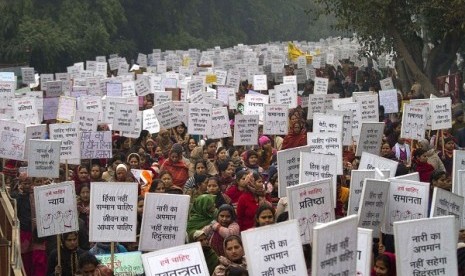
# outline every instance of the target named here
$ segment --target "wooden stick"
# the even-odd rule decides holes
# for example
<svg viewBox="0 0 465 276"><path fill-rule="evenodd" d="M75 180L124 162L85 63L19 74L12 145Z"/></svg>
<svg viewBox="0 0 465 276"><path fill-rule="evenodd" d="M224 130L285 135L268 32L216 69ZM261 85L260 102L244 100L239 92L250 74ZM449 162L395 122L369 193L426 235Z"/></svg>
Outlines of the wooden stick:
<svg viewBox="0 0 465 276"><path fill-rule="evenodd" d="M439 136L439 131L436 131L435 144L435 148L437 151L438 146Z"/></svg>
<svg viewBox="0 0 465 276"><path fill-rule="evenodd" d="M110 266L110 270L111 268L114 272L114 261L115 247L115 243L113 242L111 242L111 253Z"/></svg>
<svg viewBox="0 0 465 276"><path fill-rule="evenodd" d="M59 234L55 237L57 237L57 266L58 264L61 268L61 239Z"/></svg>
<svg viewBox="0 0 465 276"><path fill-rule="evenodd" d="M65 160L65 177L66 177L65 181L68 181L69 179L69 175L68 162L69 161Z"/></svg>
<svg viewBox="0 0 465 276"><path fill-rule="evenodd" d="M445 156L445 149L444 138L444 134L442 129L441 130L442 147L442 155Z"/></svg>

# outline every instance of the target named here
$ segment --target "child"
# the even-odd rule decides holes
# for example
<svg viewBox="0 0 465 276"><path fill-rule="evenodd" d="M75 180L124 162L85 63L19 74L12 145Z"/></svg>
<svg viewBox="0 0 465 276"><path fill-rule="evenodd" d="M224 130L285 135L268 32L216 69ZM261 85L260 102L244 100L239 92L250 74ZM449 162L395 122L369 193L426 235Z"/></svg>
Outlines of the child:
<svg viewBox="0 0 465 276"><path fill-rule="evenodd" d="M238 201L240 196L246 191L247 183L247 178L248 172L244 170L243 171L239 171L236 175L236 183L228 188L225 193L227 195L231 198L231 204L237 204L237 200Z"/></svg>
<svg viewBox="0 0 465 276"><path fill-rule="evenodd" d="M429 182L431 177L432 172L434 171L434 167L426 161L428 159L426 150L422 149L417 149L414 154L414 170L419 173L420 181L423 182Z"/></svg>
<svg viewBox="0 0 465 276"><path fill-rule="evenodd" d="M219 185L219 181L217 177L211 177L207 179L207 193L212 195L216 195L215 205L218 209L221 205L226 204L230 204L231 200L231 198L222 192L221 191Z"/></svg>
<svg viewBox="0 0 465 276"><path fill-rule="evenodd" d="M376 257L375 262L372 273L370 274L373 276L396 276L396 268L395 255L392 253L388 252L384 252Z"/></svg>

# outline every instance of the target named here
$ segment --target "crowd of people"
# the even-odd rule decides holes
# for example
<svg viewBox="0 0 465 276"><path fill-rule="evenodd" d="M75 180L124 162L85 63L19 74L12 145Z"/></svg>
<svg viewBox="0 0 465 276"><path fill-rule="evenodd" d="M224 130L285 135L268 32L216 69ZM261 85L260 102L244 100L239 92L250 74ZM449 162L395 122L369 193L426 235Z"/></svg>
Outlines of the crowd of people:
<svg viewBox="0 0 465 276"><path fill-rule="evenodd" d="M10 193L17 201L17 212L20 223L21 237L21 256L27 275L112 275L112 270L100 263L95 256L110 253L110 243L89 243L90 188L93 182L136 182L140 185L137 209L139 228L142 220L144 197L147 193L185 194L190 196L190 208L188 217L186 242L200 242L211 275L249 275L240 233L251 228L264 226L288 220L288 202L286 197L278 198L277 151L303 146L307 144L307 132L312 132L312 121L307 119L307 108L298 107L289 111L289 132L284 137L263 135L262 126L258 126L260 135L256 146L234 146L232 137L215 140L189 134L188 129L184 124L155 133L143 129L137 139L125 137L116 132L112 135L113 157L109 159L82 160L79 166L62 167L59 179L29 178L23 169L28 164L8 159L3 169ZM453 150L464 147L461 135L465 132L464 116L461 107L454 114L454 123L452 129L439 131L429 131L426 139L419 141L409 141L400 137L401 114L384 115L380 107L380 121L385 123L383 143L378 155L399 162L396 176L418 171L421 181L431 183L431 188L436 187L450 191L453 159ZM57 258L57 239L53 237L38 238L36 228L34 206L33 187L70 180L75 183L79 216L79 231L62 234L60 239L61 261ZM359 83L355 84L354 77L347 73L345 78L343 71L331 67L322 73L331 80L330 92L349 97L356 91L376 91L380 89L379 80L372 71L365 71ZM348 202L351 170L357 170L359 160L352 147L345 147L343 152L344 174L338 176L336 214L337 219L345 216ZM393 237L386 234L381 245L377 239L373 243L373 275L396 275ZM138 243L116 243L115 254L138 250ZM304 245L303 250L309 274L311 270L311 245ZM313 93L313 83L309 80L303 87L303 96ZM458 249L459 269L464 270L465 252ZM143 109L153 108L153 98L145 96ZM246 82L242 82L238 96L243 96L250 87ZM234 113L230 112L230 127L234 129ZM132 169L141 171L140 176L134 176ZM459 235L459 241L465 243L465 236ZM416 95L404 95L411 98Z"/></svg>

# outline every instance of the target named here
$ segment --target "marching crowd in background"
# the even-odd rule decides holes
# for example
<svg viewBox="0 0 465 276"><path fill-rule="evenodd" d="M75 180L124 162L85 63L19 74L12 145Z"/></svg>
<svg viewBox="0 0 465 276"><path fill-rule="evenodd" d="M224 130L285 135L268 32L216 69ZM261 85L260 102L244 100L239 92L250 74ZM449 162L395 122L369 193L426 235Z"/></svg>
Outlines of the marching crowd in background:
<svg viewBox="0 0 465 276"><path fill-rule="evenodd" d="M187 242L200 242L202 247L209 270L212 275L248 275L240 233L245 230L281 222L288 219L288 202L286 197L278 198L277 151L307 145L307 132L312 132L312 121L307 119L307 108L299 107L289 111L289 133L285 136L263 136L260 125L257 146L233 146L233 137L216 140L189 134L187 127L183 124L171 129L163 129L158 133L150 133L146 130L141 131L139 138L133 139L113 133L113 157L109 159L82 160L81 165L60 169L60 179L34 178L28 177L24 169L28 164L13 160L7 160L3 170L10 193L17 201L17 212L20 222L22 259L27 275L113 275L112 271L98 261L95 255L110 253L110 243L89 243L90 188L93 182L139 182L139 195L137 209L139 228L142 220L144 197L147 193L185 194L190 196L190 208L187 225ZM453 159L453 150L465 147L465 123L461 105L454 113L453 129L427 132L427 138L421 141L409 141L400 137L401 113L385 115L381 106L379 121L385 122L384 139L378 155L399 162L396 176L418 171L421 181L431 183L431 188L438 187L450 191ZM57 261L56 237L38 238L35 221L33 187L70 180L75 182L80 231L63 234L61 238L61 264ZM350 97L354 91L378 91L380 77L368 68L356 83L354 74L329 66L322 72L330 81L329 93L338 93L342 97ZM343 147L344 175L338 175L336 214L337 219L345 216L348 202L351 170L357 170L359 160L352 147ZM373 244L373 275L396 275L393 237L386 234L381 245L376 239ZM458 261L460 271L465 269L465 231L460 231L459 239ZM138 243L117 243L115 253L138 251ZM405 94L399 93L399 99L421 98L421 88L416 88ZM311 245L304 245L303 249L309 274L311 270ZM313 83L308 80L302 88L304 97L313 92ZM242 82L238 94L239 99L252 87L246 82ZM153 108L154 101L150 96L145 96L142 109ZM236 111L230 110L230 127L234 129L234 116ZM132 169L142 170L140 178L131 173Z"/></svg>

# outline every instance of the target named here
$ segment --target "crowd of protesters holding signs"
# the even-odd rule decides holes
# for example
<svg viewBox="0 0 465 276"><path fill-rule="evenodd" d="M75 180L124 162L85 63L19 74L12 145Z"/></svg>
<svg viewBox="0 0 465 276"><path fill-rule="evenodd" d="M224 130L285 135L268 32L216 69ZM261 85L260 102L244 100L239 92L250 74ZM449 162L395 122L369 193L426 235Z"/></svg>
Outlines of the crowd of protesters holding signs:
<svg viewBox="0 0 465 276"><path fill-rule="evenodd" d="M399 87L391 55L371 60L358 56L359 46L351 40L330 38L319 42L275 43L221 49L153 52L138 55L137 64L131 65L117 55L74 64L64 73L36 75L33 68L21 68L21 81L12 73L0 73L0 156L3 160L3 184L17 203L17 214L20 224L21 258L27 275L402 275L465 275L465 221L463 215L465 187L465 124L462 106L454 104L450 97L424 97L418 83L411 90Z"/></svg>

